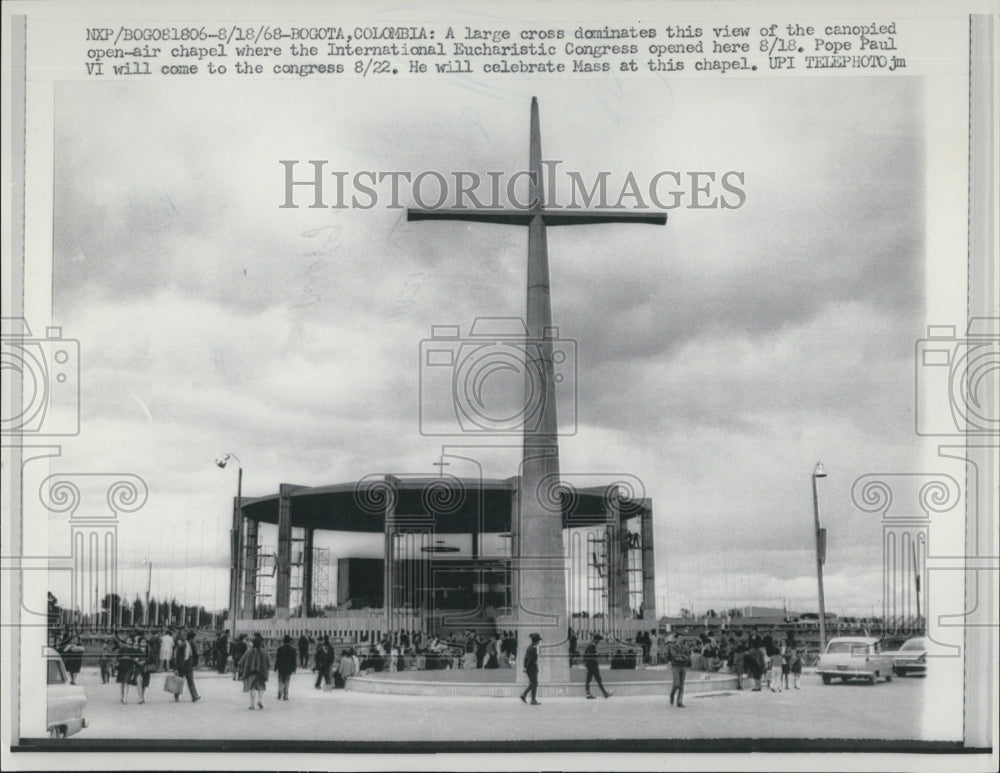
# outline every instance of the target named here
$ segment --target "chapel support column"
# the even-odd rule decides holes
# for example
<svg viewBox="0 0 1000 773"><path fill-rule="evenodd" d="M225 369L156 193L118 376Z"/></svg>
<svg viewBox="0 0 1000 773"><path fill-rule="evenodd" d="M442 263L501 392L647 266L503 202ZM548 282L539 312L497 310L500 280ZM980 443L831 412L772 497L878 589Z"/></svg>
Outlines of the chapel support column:
<svg viewBox="0 0 1000 773"><path fill-rule="evenodd" d="M259 522L247 517L246 522L246 541L243 562L243 598L242 605L244 616L250 619L254 618L255 612Z"/></svg>
<svg viewBox="0 0 1000 773"><path fill-rule="evenodd" d="M658 623L656 604L656 596L653 517L651 500L644 500L641 518L642 569L643 589L643 619L652 623L647 628L656 627Z"/></svg>
<svg viewBox="0 0 1000 773"><path fill-rule="evenodd" d="M313 572L314 529L310 528L304 528L303 556L303 565L302 612L301 616L305 618L309 617L313 601Z"/></svg>
<svg viewBox="0 0 1000 773"><path fill-rule="evenodd" d="M291 564L292 532L291 493L295 486L283 483L279 485L278 538L276 592L275 617L279 620L288 620L290 615Z"/></svg>

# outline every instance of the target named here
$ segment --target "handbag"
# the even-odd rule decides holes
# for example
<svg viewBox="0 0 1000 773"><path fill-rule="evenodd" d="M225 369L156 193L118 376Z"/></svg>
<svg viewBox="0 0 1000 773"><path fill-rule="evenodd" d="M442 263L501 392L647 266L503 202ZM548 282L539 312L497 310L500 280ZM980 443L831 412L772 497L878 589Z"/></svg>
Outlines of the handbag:
<svg viewBox="0 0 1000 773"><path fill-rule="evenodd" d="M178 696L182 694L184 687L184 679L175 674L167 674L163 690Z"/></svg>

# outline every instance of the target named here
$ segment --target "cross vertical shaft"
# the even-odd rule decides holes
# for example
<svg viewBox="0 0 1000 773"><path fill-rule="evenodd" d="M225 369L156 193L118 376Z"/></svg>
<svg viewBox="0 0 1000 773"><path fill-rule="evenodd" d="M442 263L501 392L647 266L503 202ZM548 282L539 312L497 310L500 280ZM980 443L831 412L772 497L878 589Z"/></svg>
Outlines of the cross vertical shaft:
<svg viewBox="0 0 1000 773"><path fill-rule="evenodd" d="M553 496L560 477L553 354L554 329L552 319L547 242L547 225L580 225L606 223L635 223L666 224L665 213L605 211L597 212L545 207L538 101L532 98L529 149L529 207L499 210L451 209L408 209L408 220L445 219L528 226L528 251L526 313L526 364L524 406L538 402L535 390L543 390L540 414L524 424L521 468L512 523L513 595L519 635L519 650L522 654L528 645L528 633L536 631L542 635L539 676L542 683L553 686L557 694L566 694L569 682L568 638L569 614L566 591L567 560L563 542L563 513L557 496ZM521 668L517 669L519 681L526 679Z"/></svg>
<svg viewBox="0 0 1000 773"><path fill-rule="evenodd" d="M569 682L568 643L567 639L568 613L566 598L566 561L562 538L563 516L560 506L553 508L553 498L546 494L559 480L558 430L553 361L553 334L546 226L542 206L544 198L541 158L541 142L537 99L532 99L529 158L531 218L528 227L528 250L526 316L528 343L526 347L525 404L537 397L531 390L543 389L540 414L535 423L526 423L523 429L522 463L519 477L516 520L512 525L513 541L517 547L514 557L517 568L514 598L523 651L527 646L526 635L534 629L543 635L539 663L539 677L544 684Z"/></svg>

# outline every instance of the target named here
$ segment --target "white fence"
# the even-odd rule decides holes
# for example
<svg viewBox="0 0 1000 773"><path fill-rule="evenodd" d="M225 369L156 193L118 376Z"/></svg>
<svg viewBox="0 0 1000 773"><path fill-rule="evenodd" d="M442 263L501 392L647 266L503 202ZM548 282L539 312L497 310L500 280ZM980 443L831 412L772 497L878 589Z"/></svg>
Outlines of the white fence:
<svg viewBox="0 0 1000 773"><path fill-rule="evenodd" d="M276 638L287 634L296 638L303 634L308 636L325 635L335 638L357 641L378 639L386 633L385 615L380 611L371 611L317 618L306 618L239 620L236 627L238 633L260 633L269 638ZM609 638L634 640L636 634L643 630L650 631L656 627L656 622L652 620L571 617L567 623L576 633L578 637L598 632ZM438 627L439 615L432 618L426 615L397 613L393 615L392 630L419 631L425 633ZM510 614L501 614L492 619L495 627L500 630L518 630L525 627L523 622L519 624L516 617ZM486 618L478 618L475 622L482 624Z"/></svg>

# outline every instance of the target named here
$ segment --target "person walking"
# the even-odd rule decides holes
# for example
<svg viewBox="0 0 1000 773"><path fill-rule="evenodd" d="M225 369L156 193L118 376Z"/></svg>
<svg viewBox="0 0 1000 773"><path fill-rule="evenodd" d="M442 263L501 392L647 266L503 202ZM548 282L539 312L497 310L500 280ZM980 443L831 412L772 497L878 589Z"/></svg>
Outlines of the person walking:
<svg viewBox="0 0 1000 773"><path fill-rule="evenodd" d="M768 652L769 656L770 678L770 690L773 692L782 692L782 683L783 657L778 647L772 643Z"/></svg>
<svg viewBox="0 0 1000 773"><path fill-rule="evenodd" d="M296 652L291 643L291 636L286 634L283 639L283 643L277 650L275 661L275 670L278 674L278 700L288 700L288 693L290 677L296 670Z"/></svg>
<svg viewBox="0 0 1000 773"><path fill-rule="evenodd" d="M57 648L63 659L66 670L70 677L70 684L75 685L77 676L81 670L85 648L79 635L74 635L69 642L58 648Z"/></svg>
<svg viewBox="0 0 1000 773"><path fill-rule="evenodd" d="M136 663L136 683L139 695L139 704L145 704L145 691L150 685L152 673L156 671L158 648L156 654L154 654L147 640L140 636L136 643L137 654L135 659Z"/></svg>
<svg viewBox="0 0 1000 773"><path fill-rule="evenodd" d="M226 629L218 636L215 646L215 663L218 674L224 674L226 668L229 651L229 633Z"/></svg>
<svg viewBox="0 0 1000 773"><path fill-rule="evenodd" d="M464 649L464 653L462 663L462 668L466 670L473 670L476 666L476 641L474 635L468 637L465 642Z"/></svg>
<svg viewBox="0 0 1000 773"><path fill-rule="evenodd" d="M683 700L684 686L686 677L686 673L692 662L690 649L682 638L678 638L668 647L668 658L672 667L672 689L670 695L670 703L674 705L676 696L676 707L685 707Z"/></svg>
<svg viewBox="0 0 1000 773"><path fill-rule="evenodd" d="M801 656L797 649L792 649L789 654L790 664L790 670L792 677L794 689L800 689L800 684L803 664Z"/></svg>
<svg viewBox="0 0 1000 773"><path fill-rule="evenodd" d="M98 662L102 683L105 684L109 683L112 670L111 664L112 660L109 644L106 641L102 646L102 650Z"/></svg>
<svg viewBox="0 0 1000 773"><path fill-rule="evenodd" d="M737 679L737 690L743 690L743 677L745 670L745 666L744 662L745 656L745 646L741 643L737 643L734 648L731 658L731 673L735 675Z"/></svg>
<svg viewBox="0 0 1000 773"><path fill-rule="evenodd" d="M194 669L197 664L197 654L195 644L195 631L189 631L179 647L175 665L175 672L186 680L193 703L199 701L200 697L194 681ZM180 695L174 695L175 701L179 701Z"/></svg>
<svg viewBox="0 0 1000 773"><path fill-rule="evenodd" d="M328 636L324 636L321 642L317 647L314 654L315 669L317 673L315 685L315 689L322 689L322 685L330 684L330 669L335 659L335 654L330 644Z"/></svg>
<svg viewBox="0 0 1000 773"><path fill-rule="evenodd" d="M766 666L763 653L759 647L752 647L744 653L744 664L750 677L755 682L752 691L762 691L762 680Z"/></svg>
<svg viewBox="0 0 1000 773"><path fill-rule="evenodd" d="M299 666L303 668L308 668L309 662L309 639L304 632L298 639L299 661Z"/></svg>
<svg viewBox="0 0 1000 773"><path fill-rule="evenodd" d="M117 653L117 672L116 681L120 684L121 704L127 704L129 686L138 683L136 675L137 665L136 657L138 653L135 647L134 639L130 636L125 639L124 645L119 645Z"/></svg>
<svg viewBox="0 0 1000 773"><path fill-rule="evenodd" d="M170 629L167 629L164 633L160 640L160 644L158 658L160 662L160 669L164 671L170 670L173 664L172 661L175 642Z"/></svg>
<svg viewBox="0 0 1000 773"><path fill-rule="evenodd" d="M240 634L237 639L233 641L231 654L233 661L233 680L236 681L239 677L239 672L238 665L247 651L248 647L246 640L246 634Z"/></svg>
<svg viewBox="0 0 1000 773"><path fill-rule="evenodd" d="M160 671L160 661L159 657L160 645L160 637L156 630L153 630L147 640L148 654L153 667L152 672Z"/></svg>
<svg viewBox="0 0 1000 773"><path fill-rule="evenodd" d="M597 685L601 690L605 698L611 697L611 693L606 690L602 681L599 670L599 661L597 649L598 644L603 638L600 633L594 633L591 643L586 647L583 658L583 661L586 668L586 697L594 700L596 696L592 694L590 687L592 680L596 680Z"/></svg>
<svg viewBox="0 0 1000 773"><path fill-rule="evenodd" d="M344 688L346 685L346 680L358 673L358 665L353 655L353 647L343 652L337 668L337 674L334 680L334 684L336 688Z"/></svg>
<svg viewBox="0 0 1000 773"><path fill-rule="evenodd" d="M494 634L487 644L485 669L495 669L499 668L499 646L500 638L499 634Z"/></svg>
<svg viewBox="0 0 1000 773"><path fill-rule="evenodd" d="M538 679L539 669L537 643L543 639L539 633L533 633L530 635L531 643L526 650L524 658L524 668L529 680L529 685L520 696L521 701L527 703L526 698L529 693L531 694L531 705L541 705L537 700Z"/></svg>
<svg viewBox="0 0 1000 773"><path fill-rule="evenodd" d="M243 691L249 694L250 700L249 710L264 709L262 701L270 669L270 661L264 649L262 634L254 634L252 645L243 656L239 664L239 672L240 678L243 682Z"/></svg>

